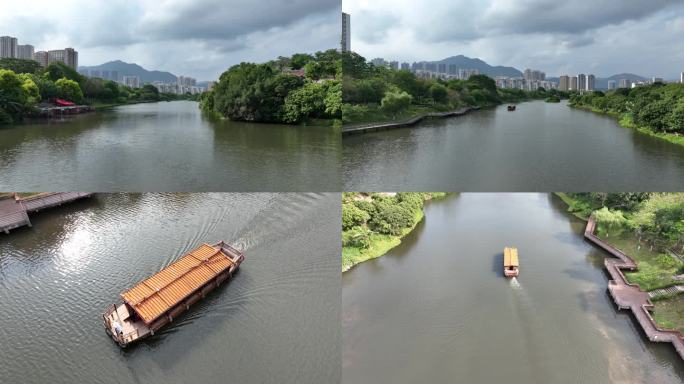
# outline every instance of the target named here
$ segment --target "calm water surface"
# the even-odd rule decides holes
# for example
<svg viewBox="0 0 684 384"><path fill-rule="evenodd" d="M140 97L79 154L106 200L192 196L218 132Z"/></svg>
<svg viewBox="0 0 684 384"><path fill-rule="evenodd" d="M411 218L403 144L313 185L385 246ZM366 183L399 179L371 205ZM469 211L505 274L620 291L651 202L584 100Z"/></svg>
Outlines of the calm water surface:
<svg viewBox="0 0 684 384"><path fill-rule="evenodd" d="M105 112L68 118L64 121L40 122L0 129L0 190L97 191L199 191L338 191L340 187L340 130L329 127L305 127L220 121L212 122L202 116L196 102L176 101L125 106Z"/></svg>
<svg viewBox="0 0 684 384"><path fill-rule="evenodd" d="M0 237L0 383L334 383L340 380L340 359L339 194L211 194L137 195L101 195L33 216L33 228L21 229ZM121 292L169 264L185 252L204 242L213 242L223 238L245 251L246 258L239 271L228 284L215 291L160 333L136 346L122 351L106 334L100 317L106 306L118 300Z"/></svg>
<svg viewBox="0 0 684 384"><path fill-rule="evenodd" d="M582 240L583 223L567 215L556 199L546 195L518 194L465 194L427 204L425 221L397 248L381 258L363 263L343 274L343 383L681 383L684 378L684 365L672 346L649 343L642 335L627 312L616 310L607 293L607 277L602 268L604 255ZM516 283L502 276L502 249L507 245L519 247L522 273Z"/></svg>
<svg viewBox="0 0 684 384"><path fill-rule="evenodd" d="M619 191L635 190L644 191L684 191L684 146L675 145L619 126L614 118L569 108L565 103L556 104L536 101L519 104L516 112L507 112L505 105L494 109L475 112L462 117L440 120L431 120L416 127L345 137L343 141L343 174L344 190L443 190L479 192L486 191L579 191L596 190Z"/></svg>

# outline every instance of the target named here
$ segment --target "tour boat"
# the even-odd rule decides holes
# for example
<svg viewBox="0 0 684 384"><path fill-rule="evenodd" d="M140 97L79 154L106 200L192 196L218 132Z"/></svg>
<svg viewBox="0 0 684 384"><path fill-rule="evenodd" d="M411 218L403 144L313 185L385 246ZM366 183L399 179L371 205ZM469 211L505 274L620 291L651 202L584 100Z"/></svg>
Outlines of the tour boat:
<svg viewBox="0 0 684 384"><path fill-rule="evenodd" d="M508 105L507 109L509 110L507 111L514 111L516 110L516 106L514 105Z"/></svg>
<svg viewBox="0 0 684 384"><path fill-rule="evenodd" d="M517 248L505 247L504 250L504 275L507 277L517 277L519 274L519 267L518 252Z"/></svg>
<svg viewBox="0 0 684 384"><path fill-rule="evenodd" d="M222 241L214 245L204 244L193 250L162 270L121 294L123 303L117 305L112 304L102 316L106 332L122 347L152 335L161 328L171 322L190 307L232 276L244 259L243 253Z"/></svg>

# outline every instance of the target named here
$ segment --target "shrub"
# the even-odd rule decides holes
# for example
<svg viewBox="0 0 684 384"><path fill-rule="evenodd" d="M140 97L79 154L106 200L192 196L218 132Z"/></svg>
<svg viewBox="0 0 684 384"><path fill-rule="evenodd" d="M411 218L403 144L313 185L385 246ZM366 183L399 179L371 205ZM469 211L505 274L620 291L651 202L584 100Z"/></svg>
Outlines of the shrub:
<svg viewBox="0 0 684 384"><path fill-rule="evenodd" d="M343 229L349 229L353 227L363 225L370 219L370 215L366 211L359 209L356 205L352 204L343 204L342 209L342 219Z"/></svg>

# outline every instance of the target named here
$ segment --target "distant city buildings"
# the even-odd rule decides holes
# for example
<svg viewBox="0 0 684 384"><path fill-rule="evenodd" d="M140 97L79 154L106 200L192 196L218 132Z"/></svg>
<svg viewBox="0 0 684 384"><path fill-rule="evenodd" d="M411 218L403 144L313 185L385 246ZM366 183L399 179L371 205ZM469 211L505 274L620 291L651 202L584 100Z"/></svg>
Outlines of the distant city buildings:
<svg viewBox="0 0 684 384"><path fill-rule="evenodd" d="M577 91L578 89L578 77L576 76L572 76L571 78L570 76L569 89L569 90L573 91Z"/></svg>
<svg viewBox="0 0 684 384"><path fill-rule="evenodd" d="M617 86L617 82L614 80L610 80L607 82L607 86L608 90L615 90Z"/></svg>
<svg viewBox="0 0 684 384"><path fill-rule="evenodd" d="M99 70L92 70L82 69L78 71L81 75L91 78L100 78L105 80L109 80L119 82L120 80L119 71Z"/></svg>
<svg viewBox="0 0 684 384"><path fill-rule="evenodd" d="M140 78L137 76L123 76L123 80L122 81L123 85L124 85L131 88L140 88Z"/></svg>
<svg viewBox="0 0 684 384"><path fill-rule="evenodd" d="M587 86L587 79L585 74L578 74L577 79L577 90L584 91L582 90L586 90Z"/></svg>
<svg viewBox="0 0 684 384"><path fill-rule="evenodd" d="M30 45L26 44L28 45L17 45L17 53L16 58L28 60L34 59L34 45Z"/></svg>
<svg viewBox="0 0 684 384"><path fill-rule="evenodd" d="M17 38L8 36L0 36L0 58L17 58L17 48L18 42Z"/></svg>
<svg viewBox="0 0 684 384"><path fill-rule="evenodd" d="M182 76L178 76L176 83L168 83L157 81L152 83L161 93L184 94L202 94L206 89L210 90L215 86L215 82L209 82L208 88L200 87L196 85L196 79L190 77Z"/></svg>
<svg viewBox="0 0 684 384"><path fill-rule="evenodd" d="M350 14L344 13L343 11L342 16L342 26L341 49L342 52L351 52L351 27Z"/></svg>
<svg viewBox="0 0 684 384"><path fill-rule="evenodd" d="M631 88L632 86L631 80L627 79L620 79L619 82L619 88Z"/></svg>
<svg viewBox="0 0 684 384"><path fill-rule="evenodd" d="M591 74L590 73L587 77L586 82L586 86L585 90L588 91L594 91L595 89L595 79L596 81L595 75Z"/></svg>
<svg viewBox="0 0 684 384"><path fill-rule="evenodd" d="M52 50L48 51L48 65L57 62L61 62L77 70L78 64L78 52L71 48L66 48L61 50Z"/></svg>
<svg viewBox="0 0 684 384"><path fill-rule="evenodd" d="M42 67L47 67L48 65L48 52L46 51L39 51L34 53L34 55L33 59L39 63Z"/></svg>
<svg viewBox="0 0 684 384"><path fill-rule="evenodd" d="M19 45L17 37L3 36L0 39L0 58L13 58L31 60L37 61L41 66L45 67L54 62L62 62L76 70L78 66L78 52L72 48L67 48L60 50L39 51L35 52L34 46L29 44Z"/></svg>
<svg viewBox="0 0 684 384"><path fill-rule="evenodd" d="M569 76L567 75L561 75L559 79L559 85L558 89L561 91L569 91L570 89L570 83Z"/></svg>
<svg viewBox="0 0 684 384"><path fill-rule="evenodd" d="M684 85L684 72L681 72L680 75L680 83L683 83Z"/></svg>
<svg viewBox="0 0 684 384"><path fill-rule="evenodd" d="M545 73L539 70L534 70L529 68L524 70L523 76L524 80L529 82L534 81L544 81L546 76Z"/></svg>

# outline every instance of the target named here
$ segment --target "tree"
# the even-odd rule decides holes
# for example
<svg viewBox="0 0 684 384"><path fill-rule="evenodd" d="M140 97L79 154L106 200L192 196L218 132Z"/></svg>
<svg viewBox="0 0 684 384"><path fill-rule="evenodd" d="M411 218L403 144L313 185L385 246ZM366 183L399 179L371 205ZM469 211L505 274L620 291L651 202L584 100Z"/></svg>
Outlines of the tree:
<svg viewBox="0 0 684 384"><path fill-rule="evenodd" d="M70 79L62 78L54 82L58 89L58 96L63 99L77 103L81 103L83 100L83 94L81 89L79 85L76 81Z"/></svg>
<svg viewBox="0 0 684 384"><path fill-rule="evenodd" d="M318 116L325 113L326 106L325 103L326 94L324 86L318 83L310 82L303 87L289 93L285 99L284 112L283 121L290 123L296 123L301 121L308 116Z"/></svg>
<svg viewBox="0 0 684 384"><path fill-rule="evenodd" d="M304 54L298 53L291 56L291 67L294 69L301 69L309 62L315 59L314 58L313 56L309 54Z"/></svg>
<svg viewBox="0 0 684 384"><path fill-rule="evenodd" d="M671 106L669 102L664 100L659 100L657 101L648 103L642 108L638 110L635 116L638 124L647 126L656 131L666 131L668 127L667 118L671 111Z"/></svg>
<svg viewBox="0 0 684 384"><path fill-rule="evenodd" d="M0 69L0 110L4 111L2 118L3 121L7 121L7 117L5 115L11 116L12 120L16 121L20 119L21 115L27 104L28 96L22 81L13 71L2 69Z"/></svg>
<svg viewBox="0 0 684 384"><path fill-rule="evenodd" d="M391 114L395 118L398 113L406 109L410 106L412 98L407 92L403 91L398 92L396 91L389 91L381 101L381 107L384 112Z"/></svg>
<svg viewBox="0 0 684 384"><path fill-rule="evenodd" d="M356 207L353 203L346 203L342 205L342 219L343 229L346 230L350 229L356 226L360 226L365 224L370 218L369 213Z"/></svg>
<svg viewBox="0 0 684 384"><path fill-rule="evenodd" d="M684 133L684 98L682 98L675 106L670 114L667 118L667 124L670 130L675 132Z"/></svg>
<svg viewBox="0 0 684 384"><path fill-rule="evenodd" d="M448 102L448 94L447 89L443 84L436 83L429 87L429 92L431 97L435 103L439 103L442 104Z"/></svg>
<svg viewBox="0 0 684 384"><path fill-rule="evenodd" d="M0 69L5 69L10 70L18 74L26 73L29 74L33 74L37 73L42 69L41 65L37 61L31 60L12 58L2 58L0 61Z"/></svg>
<svg viewBox="0 0 684 384"><path fill-rule="evenodd" d="M74 81L80 84L84 78L77 71L65 64L61 62L55 62L46 67L45 74L47 78L55 82L62 78L66 78Z"/></svg>
<svg viewBox="0 0 684 384"><path fill-rule="evenodd" d="M325 106L325 111L328 116L335 118L341 118L342 108L342 83L338 80L333 81L329 81L324 84L324 88L326 89L326 93L324 102Z"/></svg>

